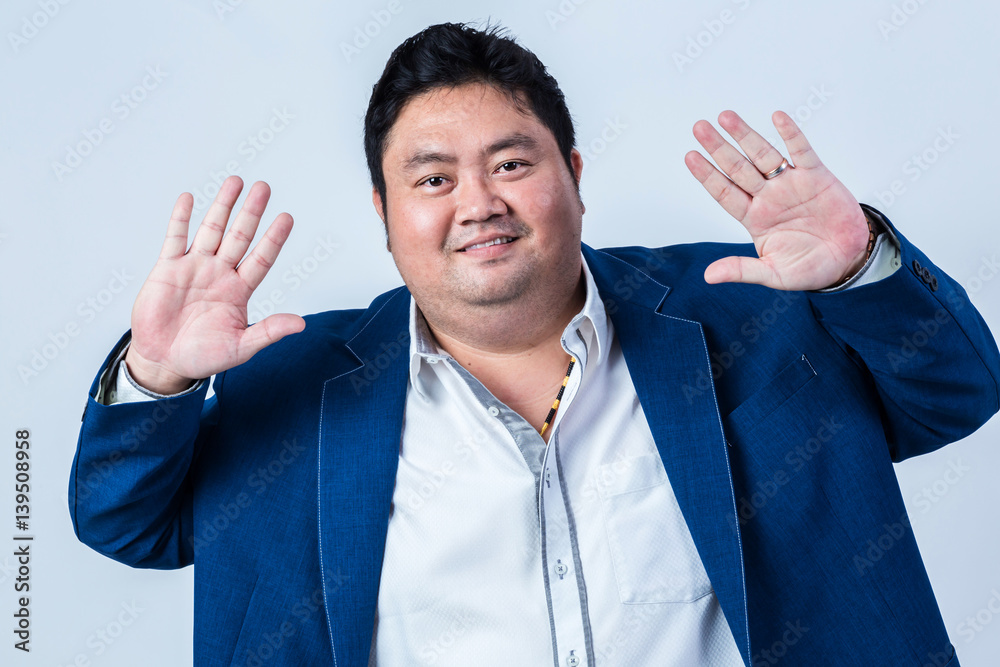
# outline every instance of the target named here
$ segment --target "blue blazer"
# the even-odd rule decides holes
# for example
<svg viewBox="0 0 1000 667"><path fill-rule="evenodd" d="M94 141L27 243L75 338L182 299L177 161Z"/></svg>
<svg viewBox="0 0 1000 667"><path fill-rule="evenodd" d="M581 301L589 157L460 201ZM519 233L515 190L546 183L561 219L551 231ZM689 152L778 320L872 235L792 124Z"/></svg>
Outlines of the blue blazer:
<svg viewBox="0 0 1000 667"><path fill-rule="evenodd" d="M837 293L783 292L746 284L706 285L702 271L713 259L732 254L754 255L753 245L703 243L666 248L582 249L610 316L669 480L746 665L958 665L908 521L892 463L939 448L972 433L997 411L1000 355L993 337L963 290L886 221L901 247L902 268L879 282ZM78 538L102 554L137 568L195 567L194 656L197 665L367 665L397 461L408 378L408 291L402 287L381 295L367 309L334 311L308 316L306 330L268 347L249 361L215 377L214 396L205 401L207 386L179 398L106 406L95 402L100 373L91 387L69 484L69 507ZM129 338L126 332L100 372Z"/></svg>

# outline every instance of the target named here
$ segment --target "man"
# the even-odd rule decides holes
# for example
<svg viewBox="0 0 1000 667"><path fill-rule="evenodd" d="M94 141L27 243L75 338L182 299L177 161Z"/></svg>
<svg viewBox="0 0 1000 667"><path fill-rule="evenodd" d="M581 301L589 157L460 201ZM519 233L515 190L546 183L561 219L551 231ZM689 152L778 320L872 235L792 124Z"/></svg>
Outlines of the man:
<svg viewBox="0 0 1000 667"><path fill-rule="evenodd" d="M963 291L873 209L861 205L826 168L787 114L772 118L790 154L787 160L731 111L718 119L753 162L701 120L694 135L723 171L695 151L684 158L692 174L752 235L754 246L718 244L597 250L581 245L580 157L562 92L534 56L494 30L447 24L431 27L396 48L372 94L364 129L374 205L386 228L387 244L406 286L379 296L368 309L270 317L247 328L246 305L290 233L292 218L281 213L247 255L270 191L254 184L228 232L224 231L242 183L227 180L187 249L191 196L184 193L175 205L160 258L137 297L130 330L110 354L91 389L70 484L70 509L81 541L135 567L176 568L196 562L195 657L196 664L381 665L745 665L784 664L958 665L908 523L891 464L971 434L997 410L1000 357L991 334ZM115 471L90 483L88 473L103 464ZM210 375L216 395L204 400Z"/></svg>

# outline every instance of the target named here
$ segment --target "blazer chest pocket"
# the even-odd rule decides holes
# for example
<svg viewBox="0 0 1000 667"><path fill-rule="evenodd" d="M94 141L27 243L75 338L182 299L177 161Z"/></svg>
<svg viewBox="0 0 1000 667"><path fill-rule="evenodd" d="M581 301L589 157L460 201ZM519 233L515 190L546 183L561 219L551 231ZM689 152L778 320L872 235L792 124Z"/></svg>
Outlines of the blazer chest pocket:
<svg viewBox="0 0 1000 667"><path fill-rule="evenodd" d="M733 410L724 420L738 431L751 428L769 415L818 374L803 353L799 358L786 366L775 376Z"/></svg>
<svg viewBox="0 0 1000 667"><path fill-rule="evenodd" d="M601 498L608 541L621 603L627 604L692 602L712 592L712 587L677 502L658 454L650 453L641 456L626 458L599 467L597 485Z"/></svg>

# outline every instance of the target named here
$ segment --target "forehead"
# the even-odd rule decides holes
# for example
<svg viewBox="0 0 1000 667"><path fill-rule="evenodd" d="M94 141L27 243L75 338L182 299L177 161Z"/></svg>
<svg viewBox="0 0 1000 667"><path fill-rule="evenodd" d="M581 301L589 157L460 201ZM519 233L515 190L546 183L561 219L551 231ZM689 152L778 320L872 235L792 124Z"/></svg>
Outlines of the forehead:
<svg viewBox="0 0 1000 667"><path fill-rule="evenodd" d="M526 101L522 100L520 109L507 92L486 84L473 83L454 87L433 89L409 100L399 114L388 135L384 158L387 166L397 167L404 163L415 153L427 150L456 152L464 149L479 151L506 135L521 134L533 137L543 146L551 142L551 147L555 148L555 138L530 110Z"/></svg>

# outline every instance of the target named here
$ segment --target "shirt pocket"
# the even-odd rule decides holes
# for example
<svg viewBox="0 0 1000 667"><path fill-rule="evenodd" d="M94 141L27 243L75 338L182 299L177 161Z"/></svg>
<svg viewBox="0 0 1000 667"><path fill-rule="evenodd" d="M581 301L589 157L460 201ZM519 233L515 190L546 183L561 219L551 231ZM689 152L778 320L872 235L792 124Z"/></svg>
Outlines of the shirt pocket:
<svg viewBox="0 0 1000 667"><path fill-rule="evenodd" d="M621 603L628 604L692 602L712 592L712 587L669 482L658 453L649 453L639 456L626 458L598 467L597 486L601 499L608 542Z"/></svg>

